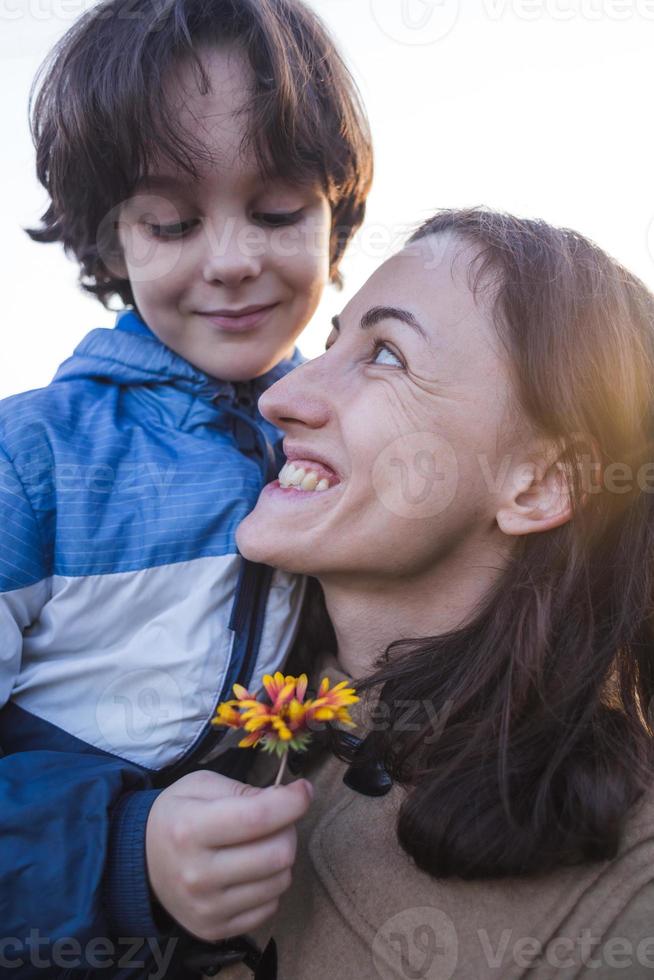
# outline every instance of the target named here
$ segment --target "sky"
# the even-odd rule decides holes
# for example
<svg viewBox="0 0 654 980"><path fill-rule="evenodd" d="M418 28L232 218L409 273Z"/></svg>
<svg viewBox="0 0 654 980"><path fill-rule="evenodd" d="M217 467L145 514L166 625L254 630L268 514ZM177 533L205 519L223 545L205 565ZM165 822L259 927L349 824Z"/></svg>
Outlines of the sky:
<svg viewBox="0 0 654 980"><path fill-rule="evenodd" d="M654 80L654 0L311 0L310 4L330 27L357 81L370 116L376 152L376 177L365 224L344 262L345 289L329 288L314 319L301 337L300 346L309 357L322 352L331 319L385 258L397 251L412 228L441 207L484 205L573 227L598 242L654 288L654 128L650 122ZM22 229L37 221L48 201L34 174L34 153L28 128L27 103L31 82L42 58L93 0L0 0L0 123L4 136L0 167L3 234L0 239L3 307L0 365L0 397L47 384L58 366L92 327L113 325L114 315L78 289L76 265L57 246L32 243Z"/></svg>

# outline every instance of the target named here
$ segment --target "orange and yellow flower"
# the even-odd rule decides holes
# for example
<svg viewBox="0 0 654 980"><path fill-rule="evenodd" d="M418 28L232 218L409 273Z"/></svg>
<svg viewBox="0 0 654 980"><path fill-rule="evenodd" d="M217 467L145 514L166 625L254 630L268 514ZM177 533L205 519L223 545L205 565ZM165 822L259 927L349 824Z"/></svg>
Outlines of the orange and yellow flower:
<svg viewBox="0 0 654 980"><path fill-rule="evenodd" d="M282 756L290 749L301 751L306 749L313 732L327 723L334 722L350 726L354 724L349 713L349 707L359 701L354 690L344 680L331 688L329 677L322 678L316 698L306 698L308 679L304 673L298 678L277 672L274 676L264 675L263 684L266 700L260 700L240 685L234 685L235 698L219 705L211 724L243 730L246 734L238 746L249 748L259 745L265 750Z"/></svg>

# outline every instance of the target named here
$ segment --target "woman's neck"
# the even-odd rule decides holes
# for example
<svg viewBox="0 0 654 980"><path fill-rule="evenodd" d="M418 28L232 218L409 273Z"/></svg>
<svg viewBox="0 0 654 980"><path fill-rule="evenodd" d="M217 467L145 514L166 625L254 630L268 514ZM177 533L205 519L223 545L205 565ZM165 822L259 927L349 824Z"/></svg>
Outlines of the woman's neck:
<svg viewBox="0 0 654 980"><path fill-rule="evenodd" d="M459 627L471 617L482 599L503 572L505 561L496 553L483 561L477 559L475 564L460 563L456 571L449 565L417 580L404 579L398 580L376 578L365 583L337 577L321 579L327 608L336 635L339 664L344 671L357 679L372 673L376 661L393 641L439 635Z"/></svg>

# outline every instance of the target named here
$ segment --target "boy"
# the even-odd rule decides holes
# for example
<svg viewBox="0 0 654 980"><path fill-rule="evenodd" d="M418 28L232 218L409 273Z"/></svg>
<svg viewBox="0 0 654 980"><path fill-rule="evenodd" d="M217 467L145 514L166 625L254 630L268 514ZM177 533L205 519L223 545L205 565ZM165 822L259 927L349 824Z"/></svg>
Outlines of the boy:
<svg viewBox="0 0 654 980"><path fill-rule="evenodd" d="M102 968L102 976L120 976L118 937L176 940L166 976L177 976L188 935L212 942L247 931L271 914L290 879L295 823L309 804L305 785L258 792L205 767L227 769L229 754L216 759L217 732L209 725L214 709L237 681L252 689L284 660L295 631L302 588L291 577L242 561L233 534L279 466L278 434L256 411L259 394L300 361L293 347L362 219L373 166L367 128L350 79L319 20L296 0L170 0L109 0L82 17L59 44L42 82L32 113L38 173L52 200L34 240L61 242L80 262L82 286L106 303L117 295L125 305L114 330L92 330L48 387L0 403L0 684L2 693L0 783L4 933L13 940L4 965L55 977L63 967ZM64 961L61 942L76 943Z"/></svg>

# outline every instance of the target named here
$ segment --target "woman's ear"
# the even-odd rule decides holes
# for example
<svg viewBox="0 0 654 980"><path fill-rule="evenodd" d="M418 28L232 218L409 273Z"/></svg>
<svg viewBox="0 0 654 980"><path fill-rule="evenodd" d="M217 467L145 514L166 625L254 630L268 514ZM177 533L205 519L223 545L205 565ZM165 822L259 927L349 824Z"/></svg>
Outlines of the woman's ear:
<svg viewBox="0 0 654 980"><path fill-rule="evenodd" d="M538 461L520 464L513 473L510 487L496 514L496 520L501 531L508 535L522 535L550 530L566 523L572 518L572 502L568 478L563 464L557 457L553 462L544 457Z"/></svg>

